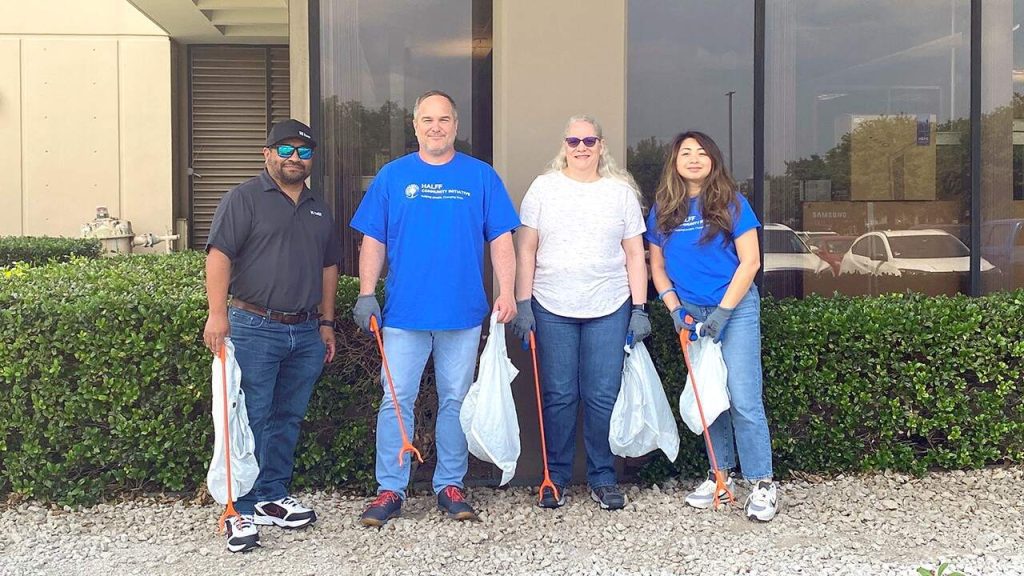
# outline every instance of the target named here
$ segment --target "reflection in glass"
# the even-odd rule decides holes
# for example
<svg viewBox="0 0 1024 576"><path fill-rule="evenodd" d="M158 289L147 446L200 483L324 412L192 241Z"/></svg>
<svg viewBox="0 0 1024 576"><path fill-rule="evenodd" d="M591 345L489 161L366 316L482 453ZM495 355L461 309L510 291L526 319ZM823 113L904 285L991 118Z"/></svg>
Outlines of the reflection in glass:
<svg viewBox="0 0 1024 576"><path fill-rule="evenodd" d="M800 296L809 292L867 294L911 289L930 293L955 293L969 289L969 268L903 267L904 256L894 256L892 243L924 243L965 247L950 230L969 227L969 96L970 0L924 0L847 2L843 0L768 0L766 4L766 155L765 220L807 236L815 232L832 232L849 242L850 250L841 255L817 248L812 255L823 264L803 267L801 274L773 270L765 254L764 291L777 297ZM892 234L914 228L921 233Z"/></svg>
<svg viewBox="0 0 1024 576"><path fill-rule="evenodd" d="M691 0L629 0L628 5L628 56L627 167L639 184L648 208L652 203L656 186L673 137L687 129L700 130L710 135L721 147L734 178L747 193L753 171L752 148L753 122L753 22L754 8L752 0L721 0L714 2Z"/></svg>
<svg viewBox="0 0 1024 576"><path fill-rule="evenodd" d="M377 171L388 161L417 149L412 124L413 104L420 94L436 88L451 94L458 108L459 132L455 148L489 161L491 140L491 2L487 0L428 0L412 3L396 0L320 0L320 96L322 184L325 196L334 205L342 235L344 273L357 274L359 236L346 225Z"/></svg>
<svg viewBox="0 0 1024 576"><path fill-rule="evenodd" d="M982 291L986 293L1024 287L1024 28L1024 0L991 0L984 3L982 13L982 113L981 228L982 256L1000 270L1000 274L982 275Z"/></svg>

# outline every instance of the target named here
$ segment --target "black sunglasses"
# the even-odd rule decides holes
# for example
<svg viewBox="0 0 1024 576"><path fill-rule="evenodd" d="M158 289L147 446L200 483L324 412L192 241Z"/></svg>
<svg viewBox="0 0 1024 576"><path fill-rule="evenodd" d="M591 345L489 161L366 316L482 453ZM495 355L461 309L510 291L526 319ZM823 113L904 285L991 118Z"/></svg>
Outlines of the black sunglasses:
<svg viewBox="0 0 1024 576"><path fill-rule="evenodd" d="M576 148L582 142L587 148L591 148L595 146L597 142L601 141L601 138L594 136L590 137L579 138L575 137L569 137L565 138L566 144L571 148Z"/></svg>
<svg viewBox="0 0 1024 576"><path fill-rule="evenodd" d="M277 153L280 158L286 159L290 158L296 152L298 153L298 157L303 160L307 160L311 158L313 154L313 148L309 146L297 146L280 144L272 147Z"/></svg>

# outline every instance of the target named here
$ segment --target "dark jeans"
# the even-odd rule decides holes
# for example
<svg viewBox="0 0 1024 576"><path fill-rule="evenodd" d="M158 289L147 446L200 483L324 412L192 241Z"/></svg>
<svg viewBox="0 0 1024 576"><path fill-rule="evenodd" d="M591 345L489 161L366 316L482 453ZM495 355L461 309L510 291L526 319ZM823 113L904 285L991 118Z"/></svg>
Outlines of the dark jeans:
<svg viewBox="0 0 1024 576"><path fill-rule="evenodd" d="M300 425L304 417L314 384L319 377L324 366L325 346L320 338L317 319L294 325L286 325L238 308L229 307L230 337L235 347L236 359L241 369L241 386L245 396L247 414L255 442L255 453L260 471L253 490L237 499L236 508L239 513L252 514L256 502L280 499L288 495Z"/></svg>
<svg viewBox="0 0 1024 576"><path fill-rule="evenodd" d="M581 398L583 402L584 445L587 453L587 481L594 488L616 484L614 458L609 446L609 430L611 413L621 385L625 340L630 314L628 298L619 309L606 316L588 319L569 318L550 313L534 300L533 309L535 313L537 350L543 401L543 412L549 470L552 481L563 486L571 482L575 449L577 415Z"/></svg>

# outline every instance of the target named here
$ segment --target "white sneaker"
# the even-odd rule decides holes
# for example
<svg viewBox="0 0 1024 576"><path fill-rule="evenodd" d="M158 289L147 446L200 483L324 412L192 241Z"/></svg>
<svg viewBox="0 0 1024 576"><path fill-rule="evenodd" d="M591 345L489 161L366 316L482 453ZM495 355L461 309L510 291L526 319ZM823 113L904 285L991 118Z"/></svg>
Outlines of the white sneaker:
<svg viewBox="0 0 1024 576"><path fill-rule="evenodd" d="M225 530L227 538L227 549L231 552L244 552L260 546L260 540L258 530L254 524L252 515L235 515L227 518L225 522Z"/></svg>
<svg viewBox="0 0 1024 576"><path fill-rule="evenodd" d="M770 481L764 480L757 482L745 503L745 513L749 519L763 522L767 522L773 519L776 515L779 509L780 501L776 484Z"/></svg>
<svg viewBox="0 0 1024 576"><path fill-rule="evenodd" d="M713 504L716 481L714 472L709 471L707 479L703 482L693 491L685 497L685 503L693 507L700 509L705 509L710 508ZM727 474L726 481L726 488L731 492L734 487L734 482L731 474ZM724 490L720 490L718 496L721 502L726 503L729 494Z"/></svg>
<svg viewBox="0 0 1024 576"><path fill-rule="evenodd" d="M289 496L278 500L260 502L255 505L255 512L253 516L253 522L258 525L274 525L286 528L298 528L306 526L315 522L317 518L314 510L303 505L298 501Z"/></svg>

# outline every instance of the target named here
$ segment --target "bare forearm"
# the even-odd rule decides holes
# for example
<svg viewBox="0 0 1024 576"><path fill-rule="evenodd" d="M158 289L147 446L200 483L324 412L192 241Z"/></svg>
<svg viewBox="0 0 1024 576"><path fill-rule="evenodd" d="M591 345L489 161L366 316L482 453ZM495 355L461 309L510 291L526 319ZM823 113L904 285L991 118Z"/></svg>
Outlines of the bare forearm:
<svg viewBox="0 0 1024 576"><path fill-rule="evenodd" d="M537 231L524 226L517 231L518 236L516 278L515 297L517 301L527 300L532 297L532 289L536 267Z"/></svg>
<svg viewBox="0 0 1024 576"><path fill-rule="evenodd" d="M490 246L491 259L498 283L499 295L513 295L516 274L516 257L511 232L507 232L491 241Z"/></svg>
<svg viewBox="0 0 1024 576"><path fill-rule="evenodd" d="M643 242L640 236L622 241L626 254L626 266L628 283L633 305L645 304L647 300L647 266L644 259Z"/></svg>
<svg viewBox="0 0 1024 576"><path fill-rule="evenodd" d="M669 311L676 310L682 303L674 291L665 292L675 287L666 272L663 254L660 248L652 244L650 248L651 272L653 283L659 294L664 294L663 301Z"/></svg>
<svg viewBox="0 0 1024 576"><path fill-rule="evenodd" d="M335 303L339 274L337 265L333 265L323 269L322 278L322 296L319 310L323 319L332 321L335 317Z"/></svg>
<svg viewBox="0 0 1024 576"><path fill-rule="evenodd" d="M206 280L206 289L208 304L208 311L210 315L219 314L226 314L228 294L231 270L231 261L225 254L215 248L211 248L207 255L205 264Z"/></svg>
<svg viewBox="0 0 1024 576"><path fill-rule="evenodd" d="M745 263L741 262L737 268L727 290L719 305L725 308L735 308L743 297L747 294L759 268L758 262L750 263Z"/></svg>
<svg viewBox="0 0 1024 576"><path fill-rule="evenodd" d="M386 246L370 236L364 236L360 249L359 262L359 281L360 287L359 292L362 296L375 293L377 284L385 261L386 253Z"/></svg>

